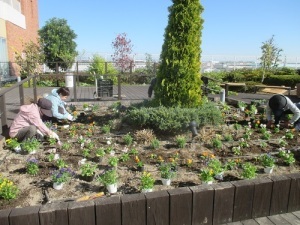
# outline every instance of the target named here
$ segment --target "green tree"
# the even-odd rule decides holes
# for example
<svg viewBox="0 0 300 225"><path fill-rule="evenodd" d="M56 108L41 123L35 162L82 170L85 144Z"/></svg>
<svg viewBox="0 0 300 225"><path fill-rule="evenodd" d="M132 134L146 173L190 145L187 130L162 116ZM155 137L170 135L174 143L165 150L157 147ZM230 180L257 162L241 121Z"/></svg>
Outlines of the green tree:
<svg viewBox="0 0 300 225"><path fill-rule="evenodd" d="M92 61L88 68L88 72L93 75L100 76L98 75L108 74L112 75L118 73L117 69L111 63L107 63L107 71L105 71L105 59L102 57L96 54L94 55L93 56ZM94 82L94 76L91 76L89 79L89 80ZM116 77L109 77L111 78L115 81L114 82L116 81Z"/></svg>
<svg viewBox="0 0 300 225"><path fill-rule="evenodd" d="M155 74L156 72L156 66L154 61L151 55L147 53L145 54L146 60L146 66L145 70L146 68L145 72L148 74Z"/></svg>
<svg viewBox="0 0 300 225"><path fill-rule="evenodd" d="M31 75L36 74L41 72L40 69L40 64L42 64L44 60L44 55L41 48L39 43L35 43L32 41L30 41L26 43L21 44L23 45L23 51L21 52L16 51L15 54L15 59L16 63L20 66L20 73L21 77L25 78Z"/></svg>
<svg viewBox="0 0 300 225"><path fill-rule="evenodd" d="M199 0L173 0L173 5L169 7L169 15L168 24L165 30L164 41L160 57L161 63L157 75L157 80L155 88L155 101L165 106L196 107L201 104L201 91L200 58L201 50L200 48L201 40L200 40L203 21L200 16L204 8L200 4Z"/></svg>
<svg viewBox="0 0 300 225"><path fill-rule="evenodd" d="M269 71L275 68L277 68L279 60L280 54L283 50L278 48L275 44L274 41L274 34L269 40L265 41L261 47L262 52L262 56L260 57L261 63L260 63L263 69L262 79L261 82L263 83L265 76L266 71Z"/></svg>
<svg viewBox="0 0 300 225"><path fill-rule="evenodd" d="M47 66L54 71L56 68L56 63L58 63L58 67L63 70L69 69L74 61L78 53L77 53L76 49L77 45L74 40L77 36L74 31L70 28L65 19L53 18L46 22L45 26L40 29L39 32Z"/></svg>

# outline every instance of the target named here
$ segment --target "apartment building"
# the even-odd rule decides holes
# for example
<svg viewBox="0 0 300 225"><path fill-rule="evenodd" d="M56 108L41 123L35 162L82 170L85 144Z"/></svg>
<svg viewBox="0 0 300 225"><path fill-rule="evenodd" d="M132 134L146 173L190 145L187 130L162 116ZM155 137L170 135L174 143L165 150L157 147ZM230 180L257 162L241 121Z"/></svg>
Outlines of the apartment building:
<svg viewBox="0 0 300 225"><path fill-rule="evenodd" d="M30 41L37 42L38 32L39 27L38 14L38 0L0 0L0 78L2 82L8 80L17 79L15 78L19 76L18 67L14 62L15 60L15 52L21 52L22 50L23 43L26 43Z"/></svg>

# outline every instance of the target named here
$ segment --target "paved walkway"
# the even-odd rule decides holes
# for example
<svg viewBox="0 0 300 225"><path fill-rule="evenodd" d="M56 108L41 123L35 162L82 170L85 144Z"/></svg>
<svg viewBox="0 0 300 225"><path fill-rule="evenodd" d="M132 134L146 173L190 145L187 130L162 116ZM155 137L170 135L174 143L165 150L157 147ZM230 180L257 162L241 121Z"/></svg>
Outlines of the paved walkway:
<svg viewBox="0 0 300 225"><path fill-rule="evenodd" d="M241 221L229 223L225 224L228 225L300 225L300 211L296 211L296 212L282 214L265 217L258 218Z"/></svg>

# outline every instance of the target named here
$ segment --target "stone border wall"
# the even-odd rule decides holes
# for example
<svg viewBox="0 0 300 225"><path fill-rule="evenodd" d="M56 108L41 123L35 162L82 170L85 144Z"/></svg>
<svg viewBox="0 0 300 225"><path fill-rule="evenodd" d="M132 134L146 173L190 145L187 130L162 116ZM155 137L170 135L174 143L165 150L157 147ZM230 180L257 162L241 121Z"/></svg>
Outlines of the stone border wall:
<svg viewBox="0 0 300 225"><path fill-rule="evenodd" d="M210 225L220 224L242 220L296 211L300 210L300 173L292 173L294 174L272 176L262 179L244 180L189 187L185 187L162 191L109 197L102 197L94 200L79 202L72 202L54 203L38 206L0 210L0 224L3 225L180 225L184 224L189 225L198 225L203 224Z"/></svg>

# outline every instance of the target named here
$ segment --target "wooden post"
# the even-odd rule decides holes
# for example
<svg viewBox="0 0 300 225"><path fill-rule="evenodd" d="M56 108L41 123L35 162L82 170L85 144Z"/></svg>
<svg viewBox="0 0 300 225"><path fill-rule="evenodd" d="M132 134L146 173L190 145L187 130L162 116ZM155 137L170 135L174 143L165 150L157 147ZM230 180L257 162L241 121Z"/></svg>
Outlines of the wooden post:
<svg viewBox="0 0 300 225"><path fill-rule="evenodd" d="M179 188L168 190L168 192L170 196L170 224L174 225L191 224L192 218L192 197L193 199L192 193L190 189L186 187L182 187L184 188Z"/></svg>
<svg viewBox="0 0 300 225"><path fill-rule="evenodd" d="M211 185L208 185L204 184L202 185L196 186L190 187L190 188L193 193L193 209L192 220L192 224L199 224L212 225L213 223L213 210L214 190Z"/></svg>
<svg viewBox="0 0 300 225"><path fill-rule="evenodd" d="M273 183L269 178L265 178L263 179L253 179L252 181L254 184L253 206L252 209L252 217L255 218L260 217L269 216L270 210L270 206L272 193Z"/></svg>
<svg viewBox="0 0 300 225"><path fill-rule="evenodd" d="M81 225L85 224L94 225L96 224L94 202L92 201L85 201L81 202L73 202L69 203L68 208L69 224L76 225Z"/></svg>
<svg viewBox="0 0 300 225"><path fill-rule="evenodd" d="M10 225L20 225L18 224L27 225L40 225L39 222L39 211L40 207L38 206L29 206L31 207L17 208L12 209L11 214L10 212L9 219Z"/></svg>
<svg viewBox="0 0 300 225"><path fill-rule="evenodd" d="M68 208L67 210L68 203L64 202L62 203L57 203L47 204L42 206L39 212L40 225L50 225L48 224L63 225L68 224Z"/></svg>
<svg viewBox="0 0 300 225"><path fill-rule="evenodd" d="M241 181L237 181L231 182L235 187L235 196L234 200L233 217L232 222L243 220L250 219L252 218L253 192L254 194L254 185L251 181L247 180L243 180Z"/></svg>
<svg viewBox="0 0 300 225"><path fill-rule="evenodd" d="M121 100L122 99L121 94L121 76L122 75L118 74L118 100Z"/></svg>
<svg viewBox="0 0 300 225"><path fill-rule="evenodd" d="M167 191L159 191L155 192L145 193L146 200L147 220L147 225L164 225L169 224L169 220L170 206L169 202L170 200L169 195Z"/></svg>
<svg viewBox="0 0 300 225"><path fill-rule="evenodd" d="M298 173L292 173L294 174L290 174L287 176L291 178L291 184L289 197L288 208L288 212L292 212L300 210L300 174Z"/></svg>
<svg viewBox="0 0 300 225"><path fill-rule="evenodd" d="M145 195L140 193L139 194L135 194L125 195L121 197L122 207L122 225L146 225L146 204Z"/></svg>
<svg viewBox="0 0 300 225"><path fill-rule="evenodd" d="M105 197L99 198L95 200L96 214L97 221L96 222L97 225L117 225L121 224L122 219L121 206L120 196L115 196L107 198Z"/></svg>
<svg viewBox="0 0 300 225"><path fill-rule="evenodd" d="M279 176L272 176L271 179L273 182L273 189L272 193L270 211L270 215L274 215L287 212L288 204L291 179L286 176L282 175L277 175Z"/></svg>

